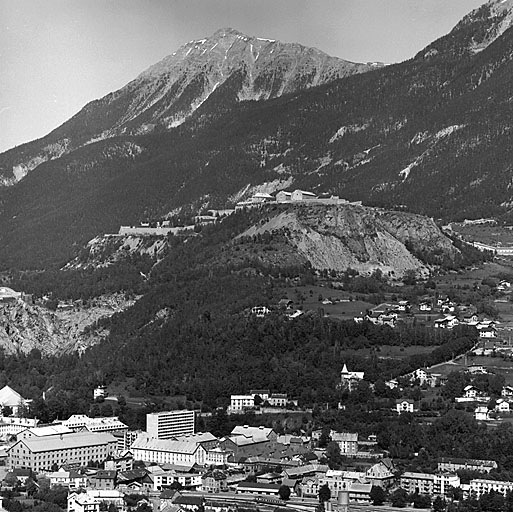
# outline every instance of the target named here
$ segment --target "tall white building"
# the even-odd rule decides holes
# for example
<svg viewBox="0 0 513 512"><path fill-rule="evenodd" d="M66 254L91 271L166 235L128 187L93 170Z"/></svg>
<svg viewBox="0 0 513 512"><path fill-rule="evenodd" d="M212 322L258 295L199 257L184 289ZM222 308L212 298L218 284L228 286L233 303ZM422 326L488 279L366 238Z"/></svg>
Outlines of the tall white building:
<svg viewBox="0 0 513 512"><path fill-rule="evenodd" d="M184 410L178 410L174 411L166 411L147 414L147 433L150 438L161 439L171 439L177 436L190 434L194 434L195 428L195 415L194 411Z"/></svg>

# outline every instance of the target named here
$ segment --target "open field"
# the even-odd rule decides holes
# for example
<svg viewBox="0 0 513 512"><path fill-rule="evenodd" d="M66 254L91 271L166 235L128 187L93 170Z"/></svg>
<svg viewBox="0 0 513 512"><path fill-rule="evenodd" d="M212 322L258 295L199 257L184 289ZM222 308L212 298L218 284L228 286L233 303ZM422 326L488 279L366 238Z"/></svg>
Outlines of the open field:
<svg viewBox="0 0 513 512"><path fill-rule="evenodd" d="M374 352L372 348L366 348L355 350L344 350L344 352L350 355L355 355L364 357L376 354L378 358L399 359L403 359L413 355L422 354L426 354L431 352L438 346L409 346L405 347L388 345L381 345L378 352Z"/></svg>
<svg viewBox="0 0 513 512"><path fill-rule="evenodd" d="M496 245L511 246L513 245L513 226L498 226L489 224L467 225L460 223L452 223L450 227L467 241L472 242L479 242L485 244L496 246Z"/></svg>
<svg viewBox="0 0 513 512"><path fill-rule="evenodd" d="M453 362L441 363L430 368L430 371L434 373L439 373L445 376L452 372L463 370L469 366L473 365L477 365L485 367L491 372L505 376L505 385L513 385L513 361L503 359L502 357L480 356L471 357L467 358L467 363L466 365L464 356L459 356Z"/></svg>
<svg viewBox="0 0 513 512"><path fill-rule="evenodd" d="M484 279L497 276L503 274L511 274L513 277L513 260L511 263L502 259L500 261L488 262L478 267L473 267L472 269L462 270L458 272L454 271L433 278L438 288L462 286L467 285L471 286L475 283L479 283Z"/></svg>
<svg viewBox="0 0 513 512"><path fill-rule="evenodd" d="M302 286L284 290L287 297L294 302L294 307L301 305L305 311L318 311L321 307L326 315L335 318L347 320L365 314L366 310L375 305L368 302L356 300L350 300L355 298L355 294L342 290L338 290L326 287L313 286ZM330 299L334 304L322 304L323 299Z"/></svg>

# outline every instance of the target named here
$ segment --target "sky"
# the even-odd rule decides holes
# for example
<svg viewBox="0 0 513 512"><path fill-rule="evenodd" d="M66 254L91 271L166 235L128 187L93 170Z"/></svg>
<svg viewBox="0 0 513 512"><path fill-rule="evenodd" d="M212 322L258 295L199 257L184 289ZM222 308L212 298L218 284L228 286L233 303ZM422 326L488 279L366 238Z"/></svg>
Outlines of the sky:
<svg viewBox="0 0 513 512"><path fill-rule="evenodd" d="M211 35L220 28L231 27L249 35L313 46L333 56L356 62L380 61L390 63L406 60L437 38L447 33L467 13L482 4L483 0L0 0L0 151L43 136L78 112L86 103L122 87L144 70L189 41Z"/></svg>

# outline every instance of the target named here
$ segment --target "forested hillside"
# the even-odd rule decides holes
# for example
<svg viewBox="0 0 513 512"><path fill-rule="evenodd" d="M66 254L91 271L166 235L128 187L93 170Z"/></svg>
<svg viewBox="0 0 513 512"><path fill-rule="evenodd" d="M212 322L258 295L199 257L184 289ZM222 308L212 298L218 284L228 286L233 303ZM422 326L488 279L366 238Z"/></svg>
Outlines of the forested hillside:
<svg viewBox="0 0 513 512"><path fill-rule="evenodd" d="M74 257L83 244L98 234L117 231L120 224L133 224L148 218L162 218L182 208L192 211L209 207L226 207L260 187L273 191L285 188L304 188L380 205L398 205L439 218L450 219L508 214L513 201L510 179L511 118L513 29L509 27L509 4L490 2L467 17L450 34L437 40L407 62L348 77L269 100L234 101L244 77L236 72L210 95L181 126L173 128L157 127L150 133L99 140L41 164L14 187L0 191L0 259L5 267L38 268L62 265Z"/></svg>

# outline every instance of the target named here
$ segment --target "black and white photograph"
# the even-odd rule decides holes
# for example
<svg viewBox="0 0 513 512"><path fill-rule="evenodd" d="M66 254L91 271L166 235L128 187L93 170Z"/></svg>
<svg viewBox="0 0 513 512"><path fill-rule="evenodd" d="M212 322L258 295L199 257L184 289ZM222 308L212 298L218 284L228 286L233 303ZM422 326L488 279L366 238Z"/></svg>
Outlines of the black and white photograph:
<svg viewBox="0 0 513 512"><path fill-rule="evenodd" d="M0 512L513 512L513 0L0 0Z"/></svg>

